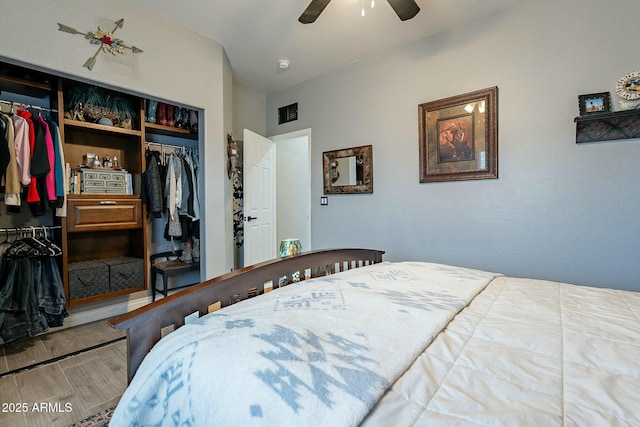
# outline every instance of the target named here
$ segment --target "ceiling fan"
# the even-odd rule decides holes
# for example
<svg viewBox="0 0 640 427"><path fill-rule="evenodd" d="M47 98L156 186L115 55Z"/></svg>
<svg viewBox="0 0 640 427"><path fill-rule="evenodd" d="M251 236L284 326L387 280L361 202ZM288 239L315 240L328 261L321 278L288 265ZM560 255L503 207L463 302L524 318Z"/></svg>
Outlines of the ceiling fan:
<svg viewBox="0 0 640 427"><path fill-rule="evenodd" d="M420 9L414 0L387 0L390 5L394 10L400 19L403 21L413 18L418 13ZM318 17L329 3L332 0L312 0L311 2L299 18L298 21L304 24L313 23Z"/></svg>

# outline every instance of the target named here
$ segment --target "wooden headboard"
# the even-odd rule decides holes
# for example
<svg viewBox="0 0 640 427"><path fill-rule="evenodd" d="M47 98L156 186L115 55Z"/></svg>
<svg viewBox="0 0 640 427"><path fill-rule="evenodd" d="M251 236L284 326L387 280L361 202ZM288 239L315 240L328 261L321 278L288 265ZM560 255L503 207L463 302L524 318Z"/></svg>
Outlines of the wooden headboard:
<svg viewBox="0 0 640 427"><path fill-rule="evenodd" d="M265 292L290 283L298 276L302 282L306 277L317 277L381 262L384 251L365 249L335 249L313 251L293 256L275 259L234 271L190 287L167 297L130 312L109 320L109 324L118 329L127 331L128 372L129 383L145 356L163 335L185 324L185 318L192 316L199 317L229 305Z"/></svg>

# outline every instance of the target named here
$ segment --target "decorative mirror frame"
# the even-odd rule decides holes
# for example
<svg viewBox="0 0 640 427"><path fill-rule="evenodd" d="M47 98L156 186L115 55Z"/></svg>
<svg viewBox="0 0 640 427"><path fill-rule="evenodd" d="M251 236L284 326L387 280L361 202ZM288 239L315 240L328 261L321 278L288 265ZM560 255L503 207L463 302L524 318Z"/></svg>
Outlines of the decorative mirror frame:
<svg viewBox="0 0 640 427"><path fill-rule="evenodd" d="M373 186L372 145L355 147L324 152L323 157L324 194L362 194L373 193ZM332 185L331 172L331 162L337 159L363 155L363 177L362 184L356 185Z"/></svg>

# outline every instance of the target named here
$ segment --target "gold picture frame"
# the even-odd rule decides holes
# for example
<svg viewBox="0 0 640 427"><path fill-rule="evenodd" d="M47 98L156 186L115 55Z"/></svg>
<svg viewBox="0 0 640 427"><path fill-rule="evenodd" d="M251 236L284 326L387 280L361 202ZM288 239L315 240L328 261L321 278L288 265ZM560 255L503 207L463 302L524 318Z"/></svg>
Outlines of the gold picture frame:
<svg viewBox="0 0 640 427"><path fill-rule="evenodd" d="M419 105L419 139L420 183L485 179L494 179L498 177L497 86L480 90L425 103Z"/></svg>

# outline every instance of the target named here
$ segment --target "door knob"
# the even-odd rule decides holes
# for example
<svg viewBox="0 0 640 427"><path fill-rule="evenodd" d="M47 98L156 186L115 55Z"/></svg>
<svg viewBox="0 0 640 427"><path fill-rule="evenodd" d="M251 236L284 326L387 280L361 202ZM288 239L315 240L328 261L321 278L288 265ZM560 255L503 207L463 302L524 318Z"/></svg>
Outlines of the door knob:
<svg viewBox="0 0 640 427"><path fill-rule="evenodd" d="M249 216L245 217L245 220L249 222L253 220L255 220L258 218L256 217Z"/></svg>

